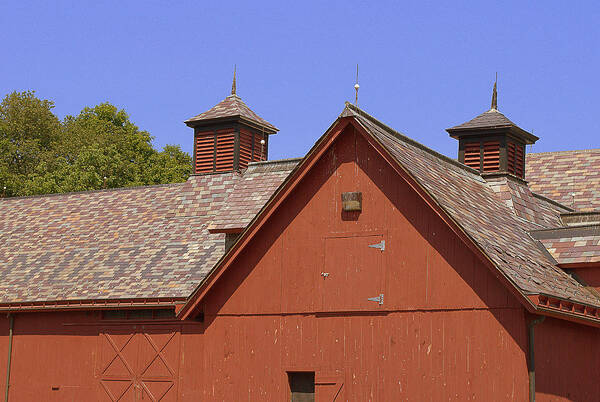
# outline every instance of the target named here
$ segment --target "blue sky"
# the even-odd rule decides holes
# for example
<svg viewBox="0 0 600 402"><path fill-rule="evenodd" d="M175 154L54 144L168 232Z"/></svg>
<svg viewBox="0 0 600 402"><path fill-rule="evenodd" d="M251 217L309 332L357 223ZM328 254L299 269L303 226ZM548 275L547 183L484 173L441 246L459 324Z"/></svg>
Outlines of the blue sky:
<svg viewBox="0 0 600 402"><path fill-rule="evenodd" d="M354 99L355 63L360 65L360 93L359 106L395 129L449 156L456 156L457 145L443 129L470 119L488 109L495 72L499 74L499 109L520 126L542 138L532 149L536 152L600 147L599 91L600 87L600 7L597 2L576 1L512 2L340 1L264 2L148 1L13 1L0 3L0 95L31 88L41 97L54 100L58 116L78 113L81 109L107 100L126 110L137 125L155 135L155 145L180 144L188 153L192 147L192 132L182 121L213 106L229 94L234 63L238 66L238 94L256 112L282 130L270 142L270 158L302 156L342 110L344 101Z"/></svg>

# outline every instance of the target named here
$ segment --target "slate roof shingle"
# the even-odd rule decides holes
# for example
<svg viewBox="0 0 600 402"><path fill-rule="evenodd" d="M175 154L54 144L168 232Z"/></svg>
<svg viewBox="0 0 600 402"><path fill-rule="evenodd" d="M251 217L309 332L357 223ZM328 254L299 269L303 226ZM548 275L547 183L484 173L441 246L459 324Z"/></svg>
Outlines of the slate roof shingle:
<svg viewBox="0 0 600 402"><path fill-rule="evenodd" d="M485 179L501 200L503 200L508 207L512 209L517 216L521 218L547 228L562 226L560 214L571 211L567 208L550 202L532 193L527 184L511 176L506 175L490 176L486 175Z"/></svg>
<svg viewBox="0 0 600 402"><path fill-rule="evenodd" d="M279 131L277 128L259 116L254 112L243 102L239 96L233 94L228 96L222 101L209 110L191 118L185 121L186 124L191 125L197 122L206 121L214 119L230 117L241 117L251 121L266 129L271 133Z"/></svg>
<svg viewBox="0 0 600 402"><path fill-rule="evenodd" d="M190 178L187 183L34 197L4 199L0 201L0 262L0 303L128 298L187 297L196 283L202 279L208 265L214 264L223 252L223 236L208 233L206 227L211 216L220 208L233 183L233 173ZM186 205L191 188L204 192L203 200L208 201L203 212L188 216L176 216ZM230 181L231 185L219 187L224 181Z"/></svg>
<svg viewBox="0 0 600 402"><path fill-rule="evenodd" d="M525 177L532 191L579 211L589 211L600 209L600 149L591 149L587 150L536 153L527 153L526 158L526 172Z"/></svg>
<svg viewBox="0 0 600 402"><path fill-rule="evenodd" d="M462 124L451 127L446 130L452 137L456 138L468 132L473 132L470 134L475 134L485 129L491 130L500 129L508 129L519 136L528 144L536 142L539 138L528 132L522 129L510 120L503 114L496 109L493 108Z"/></svg>
<svg viewBox="0 0 600 402"><path fill-rule="evenodd" d="M186 298L222 255L224 250L224 234L209 234L207 228L208 222L223 205L239 176L234 172L214 175L192 176L186 183L31 197L1 199L0 207L0 303L15 303L51 301L124 299Z"/></svg>
<svg viewBox="0 0 600 402"><path fill-rule="evenodd" d="M532 236L540 241L558 264L587 264L600 262L600 225L582 226L542 230L532 232Z"/></svg>
<svg viewBox="0 0 600 402"><path fill-rule="evenodd" d="M236 183L226 205L215 217L209 226L209 230L214 232L235 230L233 231L240 231L245 228L266 203L277 189L294 169L301 159L288 159L277 161L251 163L244 173L242 178Z"/></svg>
<svg viewBox="0 0 600 402"><path fill-rule="evenodd" d="M507 127L516 127L516 124L511 121L503 114L496 109L491 109L464 123L454 126L448 129L449 130L469 129L482 128Z"/></svg>

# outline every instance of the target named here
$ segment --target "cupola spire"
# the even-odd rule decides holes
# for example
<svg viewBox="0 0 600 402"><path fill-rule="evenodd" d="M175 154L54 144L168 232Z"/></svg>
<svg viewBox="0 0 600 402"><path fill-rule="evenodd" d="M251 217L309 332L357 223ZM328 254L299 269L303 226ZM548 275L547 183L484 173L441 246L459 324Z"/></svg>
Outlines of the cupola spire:
<svg viewBox="0 0 600 402"><path fill-rule="evenodd" d="M491 110L498 110L497 99L497 72L496 75L496 81L494 82L492 98L491 105Z"/></svg>
<svg viewBox="0 0 600 402"><path fill-rule="evenodd" d="M236 65L234 65L234 70L232 86L231 95L236 95Z"/></svg>

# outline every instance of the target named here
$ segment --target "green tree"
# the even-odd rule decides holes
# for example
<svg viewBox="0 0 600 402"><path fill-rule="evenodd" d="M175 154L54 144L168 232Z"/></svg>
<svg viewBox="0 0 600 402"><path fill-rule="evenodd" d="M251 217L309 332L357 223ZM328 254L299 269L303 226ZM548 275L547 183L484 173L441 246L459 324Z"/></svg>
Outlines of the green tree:
<svg viewBox="0 0 600 402"><path fill-rule="evenodd" d="M7 186L7 195L28 195L75 191L177 182L185 181L192 171L191 157L177 146L167 145L159 152L152 147L152 136L146 131L141 130L129 120L127 113L106 102L93 107L86 107L76 116L68 116L61 122L52 112L53 102L37 99L34 92L14 92L6 97L0 105L0 186Z"/></svg>

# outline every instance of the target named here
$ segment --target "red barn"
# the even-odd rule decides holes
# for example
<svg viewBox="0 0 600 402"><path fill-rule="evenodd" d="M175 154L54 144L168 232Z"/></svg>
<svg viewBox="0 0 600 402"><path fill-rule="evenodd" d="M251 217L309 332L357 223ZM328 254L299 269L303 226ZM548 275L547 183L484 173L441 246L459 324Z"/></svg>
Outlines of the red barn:
<svg viewBox="0 0 600 402"><path fill-rule="evenodd" d="M458 160L450 159L398 133L350 103L303 159L268 161L268 138L278 130L249 109L233 91L222 103L186 122L194 131L195 174L186 183L0 200L0 377L6 401L287 401L500 400L599 400L600 330L600 149L524 155L526 145L538 140L499 112L497 105L470 121L447 130L458 142Z"/></svg>

